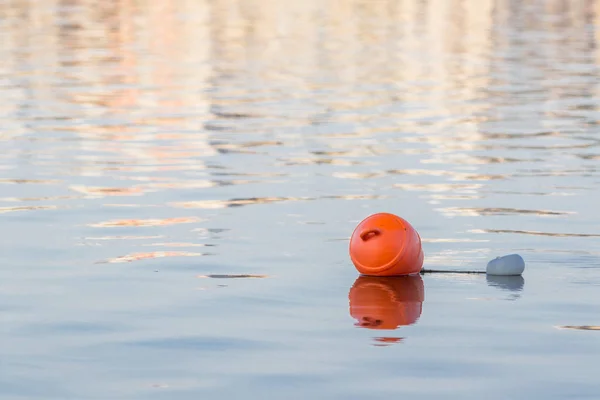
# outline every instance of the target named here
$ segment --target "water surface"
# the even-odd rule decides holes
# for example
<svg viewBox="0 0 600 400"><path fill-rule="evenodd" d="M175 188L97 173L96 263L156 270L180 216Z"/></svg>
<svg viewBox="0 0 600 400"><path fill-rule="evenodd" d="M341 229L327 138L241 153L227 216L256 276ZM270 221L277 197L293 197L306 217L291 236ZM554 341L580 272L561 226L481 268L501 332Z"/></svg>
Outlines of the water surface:
<svg viewBox="0 0 600 400"><path fill-rule="evenodd" d="M599 132L600 2L539 0L521 3L504 0L316 1L242 0L135 2L129 0L24 2L11 0L0 3L0 224L0 397L7 400L256 398L317 399L391 398L530 399L598 398L598 377L600 277ZM348 257L348 239L357 223L373 212L393 212L409 220L421 234L428 269L481 269L495 256L519 252L527 262L524 277L511 279L458 275L428 275L410 280L360 280Z"/></svg>

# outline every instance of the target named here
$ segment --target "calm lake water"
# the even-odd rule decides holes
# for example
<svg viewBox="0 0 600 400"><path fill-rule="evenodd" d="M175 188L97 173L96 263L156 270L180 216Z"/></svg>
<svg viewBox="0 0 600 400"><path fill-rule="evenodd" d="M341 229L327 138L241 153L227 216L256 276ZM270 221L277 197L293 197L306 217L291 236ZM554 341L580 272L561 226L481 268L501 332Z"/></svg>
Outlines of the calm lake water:
<svg viewBox="0 0 600 400"><path fill-rule="evenodd" d="M0 398L4 400L355 399L599 399L600 309L600 84L600 1L535 0L526 2L502 0L371 1L191 0L150 2L73 0L0 2L0 262ZM359 221L375 212L392 212L409 220L422 236L427 269L482 269L494 257L518 252L527 262L523 278L494 279L479 275L427 275L406 279L360 279L348 256L349 237Z"/></svg>

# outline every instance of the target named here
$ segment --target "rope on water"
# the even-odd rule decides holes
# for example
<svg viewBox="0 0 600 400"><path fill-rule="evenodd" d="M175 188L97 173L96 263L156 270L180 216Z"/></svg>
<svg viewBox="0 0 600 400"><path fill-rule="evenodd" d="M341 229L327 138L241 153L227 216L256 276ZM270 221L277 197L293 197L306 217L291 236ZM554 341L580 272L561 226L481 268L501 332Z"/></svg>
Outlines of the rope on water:
<svg viewBox="0 0 600 400"><path fill-rule="evenodd" d="M439 273L443 273L464 274L486 274L486 271L475 271L455 270L442 270L426 269L421 269L420 274Z"/></svg>

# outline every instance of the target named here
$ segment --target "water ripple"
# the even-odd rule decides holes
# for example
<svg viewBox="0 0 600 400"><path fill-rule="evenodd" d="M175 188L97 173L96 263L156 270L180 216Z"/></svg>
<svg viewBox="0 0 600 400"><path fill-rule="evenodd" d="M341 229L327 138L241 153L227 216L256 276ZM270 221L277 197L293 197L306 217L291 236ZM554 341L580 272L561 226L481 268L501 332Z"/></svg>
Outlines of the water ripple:
<svg viewBox="0 0 600 400"><path fill-rule="evenodd" d="M111 227L140 227L161 226L165 226L179 224L184 224L198 222L203 220L197 217L182 217L178 218L154 219L129 219L115 220L107 221L88 225L91 227L98 227L102 228Z"/></svg>
<svg viewBox="0 0 600 400"><path fill-rule="evenodd" d="M229 200L206 200L170 203L171 207L182 208L190 208L213 209L235 207L239 207L247 205L260 204L265 204L288 201L299 201L314 200L314 198L308 197L258 197L256 198L233 199Z"/></svg>
<svg viewBox="0 0 600 400"><path fill-rule="evenodd" d="M57 180L39 179L0 179L0 184L44 184L48 185L53 184L58 184L62 182Z"/></svg>
<svg viewBox="0 0 600 400"><path fill-rule="evenodd" d="M502 233L515 234L520 234L538 236L563 237L600 237L600 234L571 233L556 233L537 231L520 230L494 229L478 229L474 230L470 230L470 232L475 233L497 233L504 234Z"/></svg>
<svg viewBox="0 0 600 400"><path fill-rule="evenodd" d="M205 200L169 203L170 206L177 208L187 208L214 209L240 207L250 205L265 204L294 201L312 201L320 199L334 199L353 200L376 199L381 199L386 198L386 196L380 195L330 195L315 197L267 197L247 198L224 200Z"/></svg>
<svg viewBox="0 0 600 400"><path fill-rule="evenodd" d="M563 329L583 330L597 331L600 331L600 326L588 325L573 326L571 325L565 325L563 326L559 326L556 328Z"/></svg>
<svg viewBox="0 0 600 400"><path fill-rule="evenodd" d="M260 279L269 277L268 275L246 274L212 274L210 275L198 275L197 278L202 278L223 279L230 279L249 278Z"/></svg>
<svg viewBox="0 0 600 400"><path fill-rule="evenodd" d="M494 215L520 215L518 214L526 215L530 214L544 216L559 216L577 214L574 212L542 210L532 210L509 208L487 208L465 207L448 207L437 209L437 210L448 216L471 216Z"/></svg>
<svg viewBox="0 0 600 400"><path fill-rule="evenodd" d="M162 238L165 236L159 235L144 236L138 235L120 235L118 236L110 236L90 237L86 237L83 239L88 240L136 240L157 239Z"/></svg>
<svg viewBox="0 0 600 400"><path fill-rule="evenodd" d="M211 244L197 243L175 242L163 242L161 243L152 243L142 245L144 246L151 246L170 247L212 247L216 246Z"/></svg>
<svg viewBox="0 0 600 400"><path fill-rule="evenodd" d="M4 207L0 207L0 214L3 213L8 213L24 211L50 210L54 210L60 208L57 206L47 205L49 206L26 206Z"/></svg>
<svg viewBox="0 0 600 400"><path fill-rule="evenodd" d="M514 397L515 386L524 398L596 396L596 338L576 339L543 330L557 323L593 322L597 315L599 258L595 248L599 234L600 160L600 1L409 0L305 1L239 0L153 1L30 1L0 0L0 144L0 213L2 217L1 322L0 398L30 399L113 398L238 398L266 391L274 398L299 398L443 397L504 399ZM431 301L417 327L401 326L401 334L363 335L348 324L343 280L356 273L348 256L348 239L361 219L376 212L394 212L417 228L424 244L426 266L479 271L495 254L521 252L527 261L528 286L518 279L431 275L424 284ZM368 310L397 317L411 312L400 304L392 310L367 292ZM364 348L395 344L375 350L389 362L401 351L410 361L377 364ZM512 299L523 296L523 308L466 299ZM168 383L164 393L147 393L154 382ZM194 291L200 285L231 290ZM161 274L144 269L160 263Z"/></svg>
<svg viewBox="0 0 600 400"><path fill-rule="evenodd" d="M154 252L144 252L134 253L105 260L96 262L97 264L112 263L126 263L150 259L169 257L193 257L209 255L209 253L199 253L179 251L156 251Z"/></svg>
<svg viewBox="0 0 600 400"><path fill-rule="evenodd" d="M80 193L102 197L107 196L138 196L144 194L144 190L139 187L98 187L76 186L72 186L69 188Z"/></svg>

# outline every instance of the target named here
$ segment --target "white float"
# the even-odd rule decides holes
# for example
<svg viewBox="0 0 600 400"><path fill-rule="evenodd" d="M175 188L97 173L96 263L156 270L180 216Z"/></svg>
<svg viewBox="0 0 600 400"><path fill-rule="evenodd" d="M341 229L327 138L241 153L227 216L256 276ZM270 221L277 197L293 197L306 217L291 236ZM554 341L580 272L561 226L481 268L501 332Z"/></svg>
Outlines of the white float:
<svg viewBox="0 0 600 400"><path fill-rule="evenodd" d="M486 269L486 275L505 276L516 276L521 275L524 271L525 267L525 263L523 259L520 255L516 254L510 254L502 257L498 257L488 262Z"/></svg>

